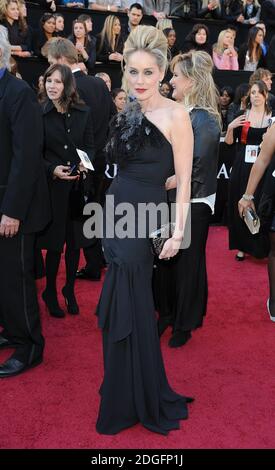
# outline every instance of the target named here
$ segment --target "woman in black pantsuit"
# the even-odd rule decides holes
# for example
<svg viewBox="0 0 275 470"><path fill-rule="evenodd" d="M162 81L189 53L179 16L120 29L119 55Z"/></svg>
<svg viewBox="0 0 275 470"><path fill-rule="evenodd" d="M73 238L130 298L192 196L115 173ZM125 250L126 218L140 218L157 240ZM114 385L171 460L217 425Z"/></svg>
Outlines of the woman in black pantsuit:
<svg viewBox="0 0 275 470"><path fill-rule="evenodd" d="M56 288L56 279L64 243L66 243L65 261L66 265L66 285L62 288L62 293L65 299L69 313L74 314L80 313L74 294L75 275L78 267L80 248L89 245L90 241L83 236L83 221L80 213L76 213L81 203L81 189L84 179L84 172L76 149L80 149L86 152L91 160L93 156L93 130L90 109L79 101L73 76L69 67L63 65L55 64L46 71L44 78L44 84L47 96L46 101L42 104L43 110L44 132L44 153L45 165L47 170L52 207L52 221L38 239L38 247L47 249L46 262L46 272L47 284L42 296L52 316L63 317L64 313L58 304ZM75 166L76 175L71 175L73 166Z"/></svg>
<svg viewBox="0 0 275 470"><path fill-rule="evenodd" d="M167 292L166 282L155 282L155 296L160 315L159 322L159 335L171 324L173 328L173 334L169 341L169 347L179 347L186 343L191 337L191 331L202 325L203 316L206 312L208 291L207 286L206 257L205 252L211 213L214 211L219 142L220 136L220 117L218 109L219 95L212 77L213 62L209 54L203 51L191 51L186 54L178 55L172 62L173 77L171 83L174 90L172 95L178 102L182 102L190 111L191 122L194 134L194 147L191 189L191 244L189 248L181 250L176 259L172 261L170 270L159 263L156 271L165 269L167 279L173 279L173 284L167 283L171 292ZM174 175L166 181L166 189L170 190L176 186L176 181ZM167 310L166 297L170 299ZM165 306L166 310L161 307Z"/></svg>

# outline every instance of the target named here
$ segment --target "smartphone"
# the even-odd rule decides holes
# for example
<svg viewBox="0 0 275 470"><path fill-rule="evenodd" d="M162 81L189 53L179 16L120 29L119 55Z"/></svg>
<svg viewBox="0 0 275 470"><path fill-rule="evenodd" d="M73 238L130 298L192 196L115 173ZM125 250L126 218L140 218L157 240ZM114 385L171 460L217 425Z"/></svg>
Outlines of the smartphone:
<svg viewBox="0 0 275 470"><path fill-rule="evenodd" d="M75 164L71 165L71 166L69 170L69 175L72 176L77 176L79 174L78 171L78 164Z"/></svg>
<svg viewBox="0 0 275 470"><path fill-rule="evenodd" d="M275 121L275 117L271 117L270 119L269 117L268 123L269 123L268 127L271 127L274 123Z"/></svg>

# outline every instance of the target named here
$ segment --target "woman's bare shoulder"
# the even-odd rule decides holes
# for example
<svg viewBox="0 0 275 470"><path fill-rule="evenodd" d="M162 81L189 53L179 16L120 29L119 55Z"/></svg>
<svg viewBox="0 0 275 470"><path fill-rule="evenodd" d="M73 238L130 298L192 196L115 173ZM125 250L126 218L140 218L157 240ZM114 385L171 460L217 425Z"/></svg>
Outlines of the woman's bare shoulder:
<svg viewBox="0 0 275 470"><path fill-rule="evenodd" d="M171 110L172 115L172 119L178 119L176 118L184 119L188 119L189 121L189 113L186 109L183 104L179 103L174 103L174 104Z"/></svg>

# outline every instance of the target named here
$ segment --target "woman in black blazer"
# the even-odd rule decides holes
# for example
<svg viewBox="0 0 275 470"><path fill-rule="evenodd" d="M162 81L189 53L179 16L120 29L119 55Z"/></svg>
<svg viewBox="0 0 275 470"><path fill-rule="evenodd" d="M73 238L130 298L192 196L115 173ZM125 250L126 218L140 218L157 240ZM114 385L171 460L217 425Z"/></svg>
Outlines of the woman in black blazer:
<svg viewBox="0 0 275 470"><path fill-rule="evenodd" d="M70 68L64 65L54 64L44 74L44 84L46 96L42 104L44 127L44 156L48 177L52 208L52 221L40 236L38 242L38 248L47 249L46 262L46 275L47 283L46 288L42 295L51 315L57 317L63 317L64 313L57 300L56 281L61 253L66 242L65 262L66 266L66 283L62 290L69 313L74 314L80 313L74 294L75 275L78 267L80 248L87 246L92 242L83 236L83 219L80 212L76 214L77 204L81 203L79 196L84 174L77 149L85 151L91 160L94 153L92 121L89 108L80 102L77 95L75 82ZM75 172L71 171L75 165Z"/></svg>
<svg viewBox="0 0 275 470"><path fill-rule="evenodd" d="M206 51L212 58L212 47L209 41L209 31L208 27L199 23L194 25L190 33L187 35L183 44L182 51L184 53L188 52L191 50Z"/></svg>
<svg viewBox="0 0 275 470"><path fill-rule="evenodd" d="M121 25L120 20L117 16L113 15L109 15L105 20L103 28L101 32L97 38L97 59L103 63L107 63L110 61L121 62L124 43L123 37L121 33Z"/></svg>
<svg viewBox="0 0 275 470"><path fill-rule="evenodd" d="M25 4L23 0L21 0L20 5L17 0L6 0L6 2L0 3L0 24L7 28L8 34L8 38L11 45L11 49L12 55L23 57L29 57L31 54L31 43L32 39L31 35L31 31L27 24L26 19L23 15L22 10Z"/></svg>
<svg viewBox="0 0 275 470"><path fill-rule="evenodd" d="M56 19L53 13L45 12L42 16L39 21L39 29L35 31L33 38L33 46L34 54L38 57L42 55L41 50L47 41L59 35L55 32L56 24Z"/></svg>
<svg viewBox="0 0 275 470"><path fill-rule="evenodd" d="M75 46L77 50L78 54L78 65L84 72L83 67L90 73L94 70L96 59L96 44L95 38L91 38L88 33L85 22L81 20L77 19L72 22L72 33L68 38Z"/></svg>

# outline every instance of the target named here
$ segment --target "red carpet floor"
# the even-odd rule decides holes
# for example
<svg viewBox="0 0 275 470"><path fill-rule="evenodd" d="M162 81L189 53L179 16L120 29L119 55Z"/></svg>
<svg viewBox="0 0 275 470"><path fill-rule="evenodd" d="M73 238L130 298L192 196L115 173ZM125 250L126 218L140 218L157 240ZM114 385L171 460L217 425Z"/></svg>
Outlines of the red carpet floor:
<svg viewBox="0 0 275 470"><path fill-rule="evenodd" d="M235 262L234 253L227 251L227 230L223 227L212 227L208 243L209 301L208 313L203 327L195 332L191 341L180 349L171 349L166 345L170 334L167 330L161 341L168 377L175 390L186 395L195 397L195 401L190 407L189 420L181 422L181 429L170 433L167 437L151 433L139 425L114 436L101 436L96 433L95 426L99 401L98 390L102 377L101 335L96 325L94 313L102 283L79 281L76 288L82 314L77 317L67 315L65 319L50 318L43 304L41 308L44 335L46 339L45 360L42 365L20 376L1 381L1 409L0 448L118 448L275 448L275 352L275 324L270 321L265 307L268 290L267 283L266 263L249 258L244 262ZM42 280L37 283L40 295L46 281ZM0 353L0 362L10 354L6 351ZM63 269L60 275L62 287L64 280Z"/></svg>

